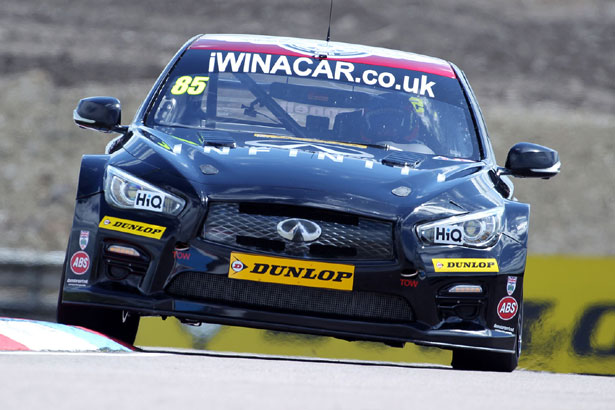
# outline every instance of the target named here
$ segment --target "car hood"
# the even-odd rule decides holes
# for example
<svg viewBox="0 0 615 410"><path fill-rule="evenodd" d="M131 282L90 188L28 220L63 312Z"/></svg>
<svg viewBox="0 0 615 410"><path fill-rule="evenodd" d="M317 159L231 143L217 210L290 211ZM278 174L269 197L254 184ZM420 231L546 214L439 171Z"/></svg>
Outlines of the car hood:
<svg viewBox="0 0 615 410"><path fill-rule="evenodd" d="M418 211L437 214L456 214L496 206L502 201L495 192L485 163L348 144L327 143L316 140L248 133L230 133L222 132L202 133L196 141L186 135L172 135L153 129L143 127L134 131L134 135L124 147L133 156L160 171L158 178L150 174L150 178L165 180L159 175L165 175L174 180L187 180L200 188L210 201L245 201L291 203L300 205L315 206L393 219Z"/></svg>

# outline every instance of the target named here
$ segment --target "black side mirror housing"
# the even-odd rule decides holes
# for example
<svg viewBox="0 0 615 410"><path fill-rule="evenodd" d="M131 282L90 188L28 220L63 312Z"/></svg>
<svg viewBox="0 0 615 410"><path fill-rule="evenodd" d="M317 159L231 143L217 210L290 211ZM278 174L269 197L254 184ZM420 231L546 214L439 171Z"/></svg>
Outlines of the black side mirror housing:
<svg viewBox="0 0 615 410"><path fill-rule="evenodd" d="M548 179L556 175L560 172L561 165L558 152L549 148L540 145L524 142L514 145L509 151L504 169L500 169L502 174L511 175L517 177L530 177Z"/></svg>
<svg viewBox="0 0 615 410"><path fill-rule="evenodd" d="M79 127L108 133L113 132L126 133L127 127L120 125L121 121L121 105L118 99L111 97L91 97L89 98L81 99L73 112L73 118L75 122Z"/></svg>

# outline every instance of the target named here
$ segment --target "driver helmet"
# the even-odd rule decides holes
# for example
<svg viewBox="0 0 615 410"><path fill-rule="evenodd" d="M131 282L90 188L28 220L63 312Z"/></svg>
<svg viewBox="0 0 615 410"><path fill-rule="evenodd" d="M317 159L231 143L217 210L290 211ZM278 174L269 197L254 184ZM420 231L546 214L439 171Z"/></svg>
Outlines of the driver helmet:
<svg viewBox="0 0 615 410"><path fill-rule="evenodd" d="M364 137L374 142L385 140L401 143L408 143L417 138L420 121L418 117L417 102L405 95L401 95L398 93L384 94L371 99L370 103L364 110ZM422 103L420 107L422 110Z"/></svg>

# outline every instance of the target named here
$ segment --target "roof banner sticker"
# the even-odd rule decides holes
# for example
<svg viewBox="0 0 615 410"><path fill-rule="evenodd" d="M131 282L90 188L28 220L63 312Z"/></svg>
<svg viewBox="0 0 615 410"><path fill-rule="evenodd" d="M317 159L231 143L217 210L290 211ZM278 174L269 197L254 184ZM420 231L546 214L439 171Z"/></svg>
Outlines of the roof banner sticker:
<svg viewBox="0 0 615 410"><path fill-rule="evenodd" d="M378 71L374 69L361 69L351 62L324 59L320 60L308 57L291 57L284 55L261 54L242 52L219 52L210 53L208 65L208 72L257 73L318 78L342 81L370 86L377 86L382 88L405 92L435 98L433 88L437 83L429 80L428 76L424 74L413 76L386 71ZM376 66L372 68L382 68Z"/></svg>
<svg viewBox="0 0 615 410"><path fill-rule="evenodd" d="M443 61L434 57L404 51L363 45L339 42L286 37L261 36L229 34L209 34L202 37L203 40L225 41L231 43L249 43L259 45L274 45L289 51L310 56L325 54L331 58L360 58L374 56L378 56L397 59L427 63L439 63Z"/></svg>

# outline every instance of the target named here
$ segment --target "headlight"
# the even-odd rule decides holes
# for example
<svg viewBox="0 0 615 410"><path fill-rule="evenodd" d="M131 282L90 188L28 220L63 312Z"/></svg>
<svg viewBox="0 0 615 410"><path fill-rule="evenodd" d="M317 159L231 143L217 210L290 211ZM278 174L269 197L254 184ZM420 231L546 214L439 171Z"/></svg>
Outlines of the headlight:
<svg viewBox="0 0 615 410"><path fill-rule="evenodd" d="M482 248L494 245L497 241L501 232L501 219L504 209L500 207L483 211L452 217L441 220L420 225L417 228L417 233L423 242L430 245L435 244L456 245Z"/></svg>
<svg viewBox="0 0 615 410"><path fill-rule="evenodd" d="M185 201L130 174L112 166L108 166L106 170L105 185L105 198L108 203L119 208L144 210L175 215L179 214L184 207Z"/></svg>

